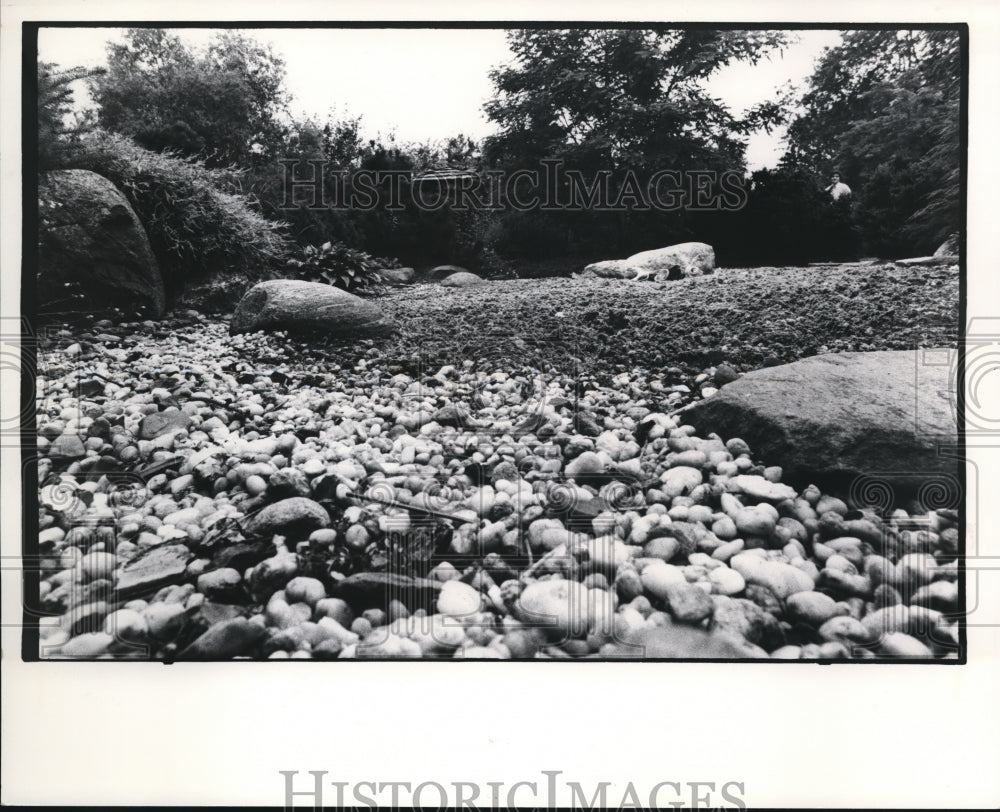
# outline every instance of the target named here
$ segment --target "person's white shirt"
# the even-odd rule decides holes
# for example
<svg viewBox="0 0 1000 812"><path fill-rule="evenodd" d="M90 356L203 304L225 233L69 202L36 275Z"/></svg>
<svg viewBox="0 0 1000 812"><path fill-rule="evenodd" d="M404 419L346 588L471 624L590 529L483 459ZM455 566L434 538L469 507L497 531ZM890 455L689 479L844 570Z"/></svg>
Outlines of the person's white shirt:
<svg viewBox="0 0 1000 812"><path fill-rule="evenodd" d="M832 184L827 188L830 193L833 200L837 200L844 196L850 196L852 192L849 186L842 182L839 181Z"/></svg>

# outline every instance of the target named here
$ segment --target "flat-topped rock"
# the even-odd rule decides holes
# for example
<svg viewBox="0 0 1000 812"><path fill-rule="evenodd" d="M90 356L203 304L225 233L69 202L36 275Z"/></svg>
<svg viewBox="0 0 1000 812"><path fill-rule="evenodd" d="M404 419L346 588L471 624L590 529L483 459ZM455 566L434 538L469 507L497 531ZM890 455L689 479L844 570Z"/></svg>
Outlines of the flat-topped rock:
<svg viewBox="0 0 1000 812"><path fill-rule="evenodd" d="M262 330L319 331L339 337L365 337L388 334L393 328L376 305L359 297L330 285L294 280L270 280L256 285L248 291L237 306L230 323L230 334L236 334Z"/></svg>
<svg viewBox="0 0 1000 812"><path fill-rule="evenodd" d="M194 556L183 543L171 542L154 547L134 559L119 570L116 584L117 598L123 600L154 592L162 587L183 581L187 565Z"/></svg>
<svg viewBox="0 0 1000 812"><path fill-rule="evenodd" d="M785 481L800 485L811 483L849 495L852 489L878 480L898 497L909 496L932 480L953 488L958 466L954 457L937 452L957 443L955 388L951 365L930 363L930 358L940 358L948 350L920 350L834 353L811 357L793 363L753 371L728 384L719 393L686 409L680 419L703 432L714 432L724 439L742 438L762 461L782 465Z"/></svg>

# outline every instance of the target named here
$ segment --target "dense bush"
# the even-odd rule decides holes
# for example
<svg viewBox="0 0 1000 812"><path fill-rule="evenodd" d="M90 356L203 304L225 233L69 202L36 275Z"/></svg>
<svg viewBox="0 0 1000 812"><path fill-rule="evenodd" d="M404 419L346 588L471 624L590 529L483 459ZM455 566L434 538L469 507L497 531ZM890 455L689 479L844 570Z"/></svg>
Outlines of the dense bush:
<svg viewBox="0 0 1000 812"><path fill-rule="evenodd" d="M759 170L751 176L745 205L739 210L710 213L701 220L692 217L698 238L714 245L718 264L723 266L782 265L804 264L814 261L849 261L859 258L861 250L860 237L854 221L854 205L848 197L835 202L821 187L815 175L798 167L785 165L773 170Z"/></svg>
<svg viewBox="0 0 1000 812"><path fill-rule="evenodd" d="M169 293L176 293L186 281L215 272L240 271L261 272L286 258L291 245L281 225L268 220L257 211L247 197L238 193L238 174L232 170L206 168L203 162L145 150L124 136L97 130L82 137L75 148L62 155L57 165L61 168L85 169L98 173L113 182L130 201L146 231Z"/></svg>
<svg viewBox="0 0 1000 812"><path fill-rule="evenodd" d="M352 292L373 292L382 288L382 277L379 270L400 267L398 260L372 256L360 250L352 249L340 242L327 242L319 246L307 246L303 249L302 258L292 258L287 261L287 266L296 277L306 281L324 283Z"/></svg>

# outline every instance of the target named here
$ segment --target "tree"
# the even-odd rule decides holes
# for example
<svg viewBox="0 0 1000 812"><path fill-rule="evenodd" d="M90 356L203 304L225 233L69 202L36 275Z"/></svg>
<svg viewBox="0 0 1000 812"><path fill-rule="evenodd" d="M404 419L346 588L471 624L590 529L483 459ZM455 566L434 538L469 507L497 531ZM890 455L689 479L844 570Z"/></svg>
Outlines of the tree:
<svg viewBox="0 0 1000 812"><path fill-rule="evenodd" d="M593 178L597 172L611 172L609 191L616 196L630 171L639 179L659 170L744 171L745 134L779 122L783 113L780 99L763 102L739 117L706 90L705 80L723 67L737 61L753 64L786 42L784 33L775 31L616 30L572 29L568 30L518 30L507 34L514 61L490 73L496 91L484 108L489 118L499 125L499 132L484 142L483 157L489 167L536 169L542 159L562 160L564 167ZM528 217L515 212L505 214L497 231L500 245L542 258L575 253L603 258L615 251L631 251L689 238L698 227L685 213L595 211L540 211Z"/></svg>
<svg viewBox="0 0 1000 812"><path fill-rule="evenodd" d="M804 112L789 125L790 153L821 178L836 168L850 182L855 194L854 213L868 251L891 257L930 250L960 227L960 58L958 33L952 31L847 31L841 45L827 50L818 64L802 101Z"/></svg>
<svg viewBox="0 0 1000 812"><path fill-rule="evenodd" d="M235 31L220 32L201 54L188 49L176 35L162 29L129 29L121 43L109 43L107 72L90 81L92 95L98 106L98 119L102 127L129 136L148 148L202 157L209 166L235 165L246 167L276 157L284 138L287 95L283 88L285 63L270 48Z"/></svg>
<svg viewBox="0 0 1000 812"><path fill-rule="evenodd" d="M745 144L739 138L754 129L777 122L781 111L775 102L763 103L742 118L735 117L719 100L711 97L704 87L704 79L734 61L758 62L766 53L785 44L784 34L775 31L571 30L512 31L507 36L515 61L490 73L496 95L484 105L489 118L500 126L500 133L487 141L488 152L495 160L505 154L520 159L560 158L607 167L725 168L742 168Z"/></svg>
<svg viewBox="0 0 1000 812"><path fill-rule="evenodd" d="M73 115L73 83L99 75L100 70L77 67L59 71L54 63L39 62L37 66L37 85L38 151L40 169L47 169L59 165L63 157L79 141L79 136L93 128L93 123L85 116Z"/></svg>

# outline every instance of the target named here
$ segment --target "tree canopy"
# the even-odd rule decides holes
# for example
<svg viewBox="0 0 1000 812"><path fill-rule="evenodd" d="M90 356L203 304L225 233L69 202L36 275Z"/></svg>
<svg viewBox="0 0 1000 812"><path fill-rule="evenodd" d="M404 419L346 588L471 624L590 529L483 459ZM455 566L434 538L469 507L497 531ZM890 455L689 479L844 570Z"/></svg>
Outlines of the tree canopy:
<svg viewBox="0 0 1000 812"><path fill-rule="evenodd" d="M785 35L779 31L607 30L512 30L507 38L515 60L491 73L496 94L484 107L490 119L499 125L500 133L487 141L485 152L492 160L562 158L568 163L612 167L728 169L742 168L745 145L741 137L756 128L777 122L780 108L774 100L765 102L739 118L706 90L704 79L734 61L756 62L785 43Z"/></svg>
<svg viewBox="0 0 1000 812"><path fill-rule="evenodd" d="M802 100L803 112L789 125L789 161L825 176L837 169L854 190L857 201L855 212L867 250L890 256L931 249L960 227L960 56L958 32L945 30L879 31L846 31L842 44L827 50L819 61Z"/></svg>
<svg viewBox="0 0 1000 812"><path fill-rule="evenodd" d="M193 52L175 35L164 29L136 28L128 30L122 42L107 45L107 71L90 81L91 92L98 107L98 120L102 127L131 137L143 146L158 150L171 149L183 154L203 156L210 166L233 164L244 167L276 156L285 131L287 96L284 86L284 61L267 46L237 31L220 31L203 52Z"/></svg>

